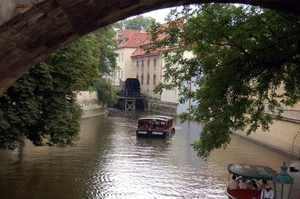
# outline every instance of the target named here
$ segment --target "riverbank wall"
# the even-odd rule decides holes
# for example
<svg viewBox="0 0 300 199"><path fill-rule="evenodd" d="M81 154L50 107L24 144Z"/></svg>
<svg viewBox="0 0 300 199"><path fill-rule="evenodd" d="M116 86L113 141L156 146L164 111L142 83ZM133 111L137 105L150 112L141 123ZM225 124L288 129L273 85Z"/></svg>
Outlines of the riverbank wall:
<svg viewBox="0 0 300 199"><path fill-rule="evenodd" d="M258 129L257 131L250 134L251 135L246 135L246 132L238 131L233 133L240 136L273 149L294 157L298 159L300 158L300 117L292 117L288 114L282 114L283 118L280 120L274 121L270 127L269 131L262 131L262 129Z"/></svg>
<svg viewBox="0 0 300 199"><path fill-rule="evenodd" d="M102 105L98 103L97 93L93 91L94 92L86 91L82 91L77 94L77 103L81 106L83 110L83 114L82 119L84 119L99 116L107 115L107 107L103 106Z"/></svg>
<svg viewBox="0 0 300 199"><path fill-rule="evenodd" d="M147 110L155 113L168 115L173 116L177 116L177 109L178 103L171 102L167 102L156 100L151 99L149 98L145 98L144 101L144 106L145 110Z"/></svg>

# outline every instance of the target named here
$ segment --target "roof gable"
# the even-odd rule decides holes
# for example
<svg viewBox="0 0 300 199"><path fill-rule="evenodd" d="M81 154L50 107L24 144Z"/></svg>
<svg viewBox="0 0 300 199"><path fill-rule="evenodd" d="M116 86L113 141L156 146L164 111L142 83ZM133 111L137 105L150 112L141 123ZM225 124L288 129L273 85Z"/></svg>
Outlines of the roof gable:
<svg viewBox="0 0 300 199"><path fill-rule="evenodd" d="M115 39L118 40L118 48L129 47L137 47L141 45L145 40L147 37L147 33L143 31L139 30L122 29L117 32L117 35Z"/></svg>

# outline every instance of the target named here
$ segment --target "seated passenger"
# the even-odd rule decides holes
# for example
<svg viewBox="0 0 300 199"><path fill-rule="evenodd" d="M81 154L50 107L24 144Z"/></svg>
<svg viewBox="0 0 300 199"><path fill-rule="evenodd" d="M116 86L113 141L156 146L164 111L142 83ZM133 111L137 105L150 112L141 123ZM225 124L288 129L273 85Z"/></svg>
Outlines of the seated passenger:
<svg viewBox="0 0 300 199"><path fill-rule="evenodd" d="M247 180L243 177L239 180L239 189L247 189L248 188L248 184Z"/></svg>
<svg viewBox="0 0 300 199"><path fill-rule="evenodd" d="M274 190L269 186L271 185L268 185L267 181L263 180L263 184L258 188L258 190L262 190L261 194L260 199L274 199Z"/></svg>
<svg viewBox="0 0 300 199"><path fill-rule="evenodd" d="M164 125L162 124L160 124L160 129L164 130L162 129L164 129Z"/></svg>
<svg viewBox="0 0 300 199"><path fill-rule="evenodd" d="M232 177L232 180L228 182L228 186L227 184L228 189L237 189L238 187L238 180L237 182L236 177L234 174Z"/></svg>
<svg viewBox="0 0 300 199"><path fill-rule="evenodd" d="M248 189L257 190L258 188L257 184L256 184L255 180L251 180L250 182L250 186L249 184Z"/></svg>

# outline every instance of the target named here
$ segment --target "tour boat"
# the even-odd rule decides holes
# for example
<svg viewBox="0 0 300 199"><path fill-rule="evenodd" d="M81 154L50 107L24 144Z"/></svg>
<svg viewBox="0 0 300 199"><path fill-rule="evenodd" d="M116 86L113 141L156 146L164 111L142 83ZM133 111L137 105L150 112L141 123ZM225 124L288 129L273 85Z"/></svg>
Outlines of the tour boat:
<svg viewBox="0 0 300 199"><path fill-rule="evenodd" d="M229 176L234 175L238 177L243 177L248 180L257 180L255 181L266 180L264 181L272 180L274 176L276 176L278 173L270 167L258 165L242 164L229 164L228 167ZM261 195L261 190L245 189L229 189L227 186L226 190L226 194L227 194L229 199L259 199Z"/></svg>
<svg viewBox="0 0 300 199"><path fill-rule="evenodd" d="M170 136L175 133L175 129L173 126L173 117L161 115L147 115L149 116L145 116L138 119L138 126L136 130L136 136L138 137L157 138L166 138Z"/></svg>

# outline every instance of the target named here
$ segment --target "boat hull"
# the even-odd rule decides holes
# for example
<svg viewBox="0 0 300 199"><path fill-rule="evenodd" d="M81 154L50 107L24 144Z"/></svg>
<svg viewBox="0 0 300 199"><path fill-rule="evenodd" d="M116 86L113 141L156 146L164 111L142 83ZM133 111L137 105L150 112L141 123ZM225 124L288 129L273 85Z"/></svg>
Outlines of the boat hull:
<svg viewBox="0 0 300 199"><path fill-rule="evenodd" d="M137 129L136 131L136 135L137 137L154 138L165 138L170 137L174 132L175 134L175 129L173 128L170 129L165 131L151 130Z"/></svg>
<svg viewBox="0 0 300 199"><path fill-rule="evenodd" d="M161 115L147 115L149 116L145 116L138 119L138 127L136 130L136 135L137 137L154 138L166 138L170 136L174 133L175 133L175 129L173 126L173 117Z"/></svg>
<svg viewBox="0 0 300 199"><path fill-rule="evenodd" d="M261 190L242 189L232 189L234 190L227 189L226 192L227 196L228 194L228 199L259 199L261 194Z"/></svg>

